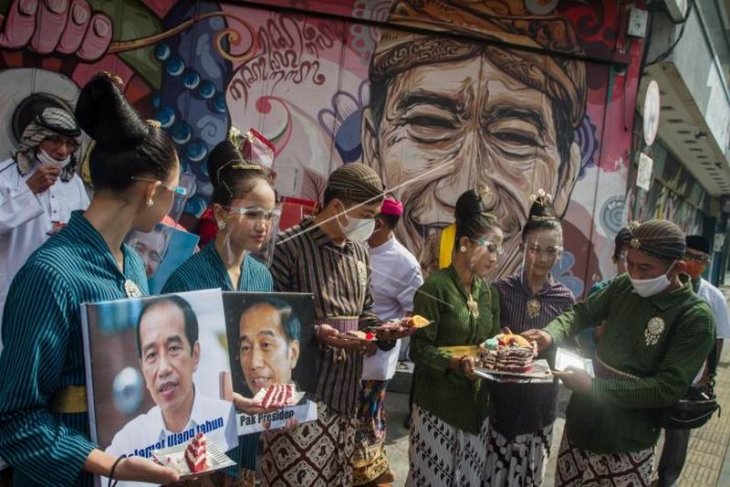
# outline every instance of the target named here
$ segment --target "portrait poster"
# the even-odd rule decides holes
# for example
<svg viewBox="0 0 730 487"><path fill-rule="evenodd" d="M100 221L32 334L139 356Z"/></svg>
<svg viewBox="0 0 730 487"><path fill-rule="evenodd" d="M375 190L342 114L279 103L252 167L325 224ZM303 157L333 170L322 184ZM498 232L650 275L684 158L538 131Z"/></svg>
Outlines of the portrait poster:
<svg viewBox="0 0 730 487"><path fill-rule="evenodd" d="M150 295L159 294L170 275L194 253L200 237L192 233L186 232L161 223L156 225L152 231L147 233L134 231L130 232L126 240L143 260L148 280Z"/></svg>
<svg viewBox="0 0 730 487"><path fill-rule="evenodd" d="M265 393L268 388L276 384L292 384L296 392L303 395L296 404L271 411L247 414L239 411L237 419L239 435L284 427L294 418L300 423L316 420L316 404L313 399L317 384L319 349L315 334L315 321L312 294L298 293L254 293L224 292L223 297L226 319L233 393L252 399Z"/></svg>
<svg viewBox="0 0 730 487"><path fill-rule="evenodd" d="M166 295L84 304L81 311L84 335L87 393L91 439L103 450L113 454L151 458L153 451L186 445L200 432L219 450L229 454L238 444L234 404L223 399L230 372L224 310L220 289ZM120 481L119 486L137 486L146 484ZM96 478L96 485L106 485L106 479Z"/></svg>

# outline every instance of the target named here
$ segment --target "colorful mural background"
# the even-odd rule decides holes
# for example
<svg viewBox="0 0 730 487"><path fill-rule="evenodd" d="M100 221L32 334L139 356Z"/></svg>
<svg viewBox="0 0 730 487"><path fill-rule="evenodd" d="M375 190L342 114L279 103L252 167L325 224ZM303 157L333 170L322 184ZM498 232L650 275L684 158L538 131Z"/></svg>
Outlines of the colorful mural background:
<svg viewBox="0 0 730 487"><path fill-rule="evenodd" d="M48 93L72 105L83 83L98 71L112 71L124 80L126 94L147 117L158 119L176 143L184 169L195 183L182 220L188 226L205 210L212 189L204 165L208 153L232 125L244 131L254 127L276 144L276 187L282 195L319 199L328 174L342 163L365 162L379 170L388 187L406 203L407 212L397 234L426 266L433 262L440 229L453 221L453 204L460 193L473 186L487 192L490 204L505 226L507 252L499 271L500 276L520 268L519 231L527 216L531 195L542 188L554 195L556 211L564 217L566 251L558 269L559 278L578 295L604 274L611 275L612 238L627 218L625 200L641 43L624 36L627 12L611 2L588 1L486 0L482 2L423 0L277 1L265 8L199 1L133 0L0 0L1 27L0 40L0 147L9 157L18 140L12 129L14 108L31 93Z"/></svg>

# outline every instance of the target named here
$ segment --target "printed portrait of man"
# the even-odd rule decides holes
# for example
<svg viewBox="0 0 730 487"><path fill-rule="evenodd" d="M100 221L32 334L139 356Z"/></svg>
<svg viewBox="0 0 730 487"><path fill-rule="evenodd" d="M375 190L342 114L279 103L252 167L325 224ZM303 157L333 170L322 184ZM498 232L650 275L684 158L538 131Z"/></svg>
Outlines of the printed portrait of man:
<svg viewBox="0 0 730 487"><path fill-rule="evenodd" d="M455 201L466 190L475 189L486 192L485 202L498 219L505 236L505 252L491 277L514 272L522 260L519 249L520 231L527 219L532 196L541 188L552 195L556 215L564 216L580 169L581 155L573 133L584 117L586 98L585 67L583 61L504 46L504 42L540 49L577 49L572 27L562 16L534 16L521 0L498 2L458 2L450 3L431 1L397 0L391 8L389 21L432 31L427 34L403 30L383 30L369 67L370 103L363 113L363 161L378 170L384 183L404 204L406 210L395 234L415 253L430 271L438 257L439 232L453 221ZM449 30L457 36L438 36L433 30Z"/></svg>
<svg viewBox="0 0 730 487"><path fill-rule="evenodd" d="M287 384L292 382L292 373L296 366L300 356L300 335L301 325L299 320L288 303L273 297L268 297L258 301L254 301L244 309L239 321L239 360L246 384L253 395L274 384Z"/></svg>
<svg viewBox="0 0 730 487"><path fill-rule="evenodd" d="M159 226L150 232L139 232L135 231L131 232L127 240L142 259L145 265L146 276L149 278L153 276L163 259L168 246L169 234L166 230L162 229Z"/></svg>
<svg viewBox="0 0 730 487"><path fill-rule="evenodd" d="M201 360L198 319L190 304L182 297L175 295L167 295L147 300L139 316L137 324L137 348L139 364L147 390L155 404L147 413L138 416L123 427L114 437L107 451L118 454L147 456L151 452L144 450L151 445L164 448L174 446L174 442L186 442L199 432L203 432L224 452L238 445L233 404L214 397L205 397L197 392L193 379L193 375Z"/></svg>

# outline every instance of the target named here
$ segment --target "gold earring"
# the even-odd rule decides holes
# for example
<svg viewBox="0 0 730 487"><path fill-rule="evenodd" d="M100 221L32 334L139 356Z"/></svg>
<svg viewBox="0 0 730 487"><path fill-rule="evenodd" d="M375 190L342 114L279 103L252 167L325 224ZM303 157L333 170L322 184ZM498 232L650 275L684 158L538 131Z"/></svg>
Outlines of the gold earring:
<svg viewBox="0 0 730 487"><path fill-rule="evenodd" d="M152 199L153 198L149 198L146 202L145 207L146 205L146 209L150 209L153 205L154 203Z"/></svg>

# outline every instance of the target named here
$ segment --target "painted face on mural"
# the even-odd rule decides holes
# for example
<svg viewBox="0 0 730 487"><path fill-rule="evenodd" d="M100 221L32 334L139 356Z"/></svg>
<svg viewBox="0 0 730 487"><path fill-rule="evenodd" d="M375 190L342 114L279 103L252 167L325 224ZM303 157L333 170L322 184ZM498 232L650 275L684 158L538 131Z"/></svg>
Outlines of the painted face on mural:
<svg viewBox="0 0 730 487"><path fill-rule="evenodd" d="M527 86L501 70L484 54L464 60L417 66L393 77L388 87L382 117L378 124L369 108L365 114L363 143L365 160L379 171L387 188L400 187L396 192L406 208L402 226L398 230L398 235L419 252L443 228L453 221L454 207L458 195L471 188L486 187L490 190L487 202L504 232L506 257L495 268L495 274L513 271L519 260L519 232L526 220L531 203L530 196L540 187L555 195L555 208L559 215L564 212L579 168L580 154L576 144L571 145L568 160L563 161L559 149L557 128L551 99L542 92Z"/></svg>

